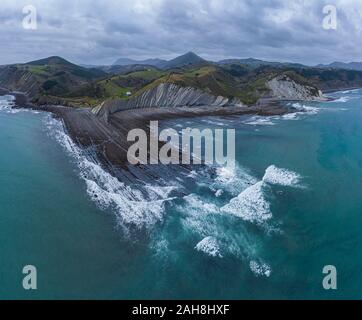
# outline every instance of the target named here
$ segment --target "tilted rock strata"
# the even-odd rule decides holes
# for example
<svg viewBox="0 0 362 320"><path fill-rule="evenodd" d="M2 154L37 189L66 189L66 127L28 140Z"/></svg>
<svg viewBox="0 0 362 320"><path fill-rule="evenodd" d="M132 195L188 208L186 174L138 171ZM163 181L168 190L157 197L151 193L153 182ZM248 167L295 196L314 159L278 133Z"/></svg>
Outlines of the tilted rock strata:
<svg viewBox="0 0 362 320"><path fill-rule="evenodd" d="M325 100L322 93L318 88L310 86L300 84L296 82L289 77L285 75L280 76L276 77L266 83L271 92L272 97L280 99L291 100L316 101Z"/></svg>
<svg viewBox="0 0 362 320"><path fill-rule="evenodd" d="M244 106L239 99L231 99L220 96L215 96L198 89L190 87L182 87L172 83L163 83L158 86L145 92L138 96L127 100L115 99L106 101L97 107L93 109L94 113L101 117L121 111L142 108L167 108L190 107L206 106L213 107L236 106Z"/></svg>

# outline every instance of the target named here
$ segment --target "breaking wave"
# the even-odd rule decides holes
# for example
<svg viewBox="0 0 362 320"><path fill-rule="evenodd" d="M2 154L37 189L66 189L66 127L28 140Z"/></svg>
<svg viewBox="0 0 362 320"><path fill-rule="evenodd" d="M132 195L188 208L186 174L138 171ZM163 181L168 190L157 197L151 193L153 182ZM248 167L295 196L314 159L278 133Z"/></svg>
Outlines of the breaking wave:
<svg viewBox="0 0 362 320"><path fill-rule="evenodd" d="M210 187L214 191L216 196L221 194L226 191L233 195L235 195L239 193L243 190L256 183L257 179L250 174L248 170L239 166L233 167L218 167L216 170L216 177Z"/></svg>
<svg viewBox="0 0 362 320"><path fill-rule="evenodd" d="M351 89L349 90L341 91L342 94L357 93L362 89Z"/></svg>
<svg viewBox="0 0 362 320"><path fill-rule="evenodd" d="M344 96L342 97L341 97L335 100L330 101L330 103L345 103L351 100L352 99L354 98L348 96Z"/></svg>
<svg viewBox="0 0 362 320"><path fill-rule="evenodd" d="M285 169L279 168L273 165L271 165L266 169L264 177L263 176L263 181L270 184L286 186L294 186L294 187L299 185L301 179L300 175L292 171Z"/></svg>
<svg viewBox="0 0 362 320"><path fill-rule="evenodd" d="M298 102L295 103L289 103L288 105L293 107L295 110L295 112L290 113L280 116L253 116L243 121L244 124L254 126L272 126L276 124L275 121L278 120L299 120L301 116L310 115L316 115L322 109L318 107L308 106Z"/></svg>
<svg viewBox="0 0 362 320"><path fill-rule="evenodd" d="M269 195L272 188L276 185L294 188L299 187L302 179L300 175L292 171L271 165L266 169L263 177L260 181L243 168L237 166L234 171L229 168L217 168L214 183L209 185L210 191L216 192L213 199L193 193L184 197L184 202L175 208L183 215L181 222L187 232L191 232L203 239L195 245L195 250L200 251L212 257L219 257L234 256L248 263L252 272L258 275L269 277L271 273L271 267L260 258L258 253L260 244L257 236L249 230L245 222L262 227L261 230L272 231L280 231L273 227L271 220L273 216ZM234 231L237 224L238 233Z"/></svg>
<svg viewBox="0 0 362 320"><path fill-rule="evenodd" d="M270 219L272 215L269 202L265 199L264 192L265 185L264 185L263 181L260 181L240 193L238 197L231 199L229 203L221 208L221 211L232 214L236 216L241 218L246 221L260 223Z"/></svg>
<svg viewBox="0 0 362 320"><path fill-rule="evenodd" d="M255 126L272 126L276 124L272 121L273 117L255 116L254 116L243 122L245 124Z"/></svg>
<svg viewBox="0 0 362 320"><path fill-rule="evenodd" d="M237 165L234 169L221 167L190 170L178 185L169 180L167 185L149 182L138 182L127 185L105 171L97 162L93 156L92 150L85 150L77 146L65 132L63 124L49 115L46 119L46 125L48 134L59 142L66 151L71 155L78 167L80 177L84 180L89 197L103 210L109 209L115 213L118 225L124 230L124 235L130 235L133 230L145 230L149 232L156 230L153 234L150 247L159 257L175 256L175 251L171 251L173 238L161 228L155 229L156 225L162 225L171 206L174 217L176 211L180 225L189 237L183 238L189 248L213 258L224 258L228 256L236 258L246 262L252 272L258 275L269 277L271 273L271 267L259 257L259 250L262 245L262 239L249 229L250 224L262 226L261 230L267 229L273 216L269 196L270 189L275 185L294 187L300 186L301 177L295 172L272 165L267 168L262 179L258 179L243 167ZM187 179L194 181L198 186L198 190L190 189L181 196L172 197L173 192L185 186ZM189 239L197 239L191 246Z"/></svg>
<svg viewBox="0 0 362 320"><path fill-rule="evenodd" d="M0 111L9 114L17 114L21 112L30 112L35 114L39 114L40 112L35 110L24 108L14 108L15 106L15 97L11 95L7 95L3 96L0 96Z"/></svg>
<svg viewBox="0 0 362 320"><path fill-rule="evenodd" d="M222 254L221 254L219 245L217 241L214 237L210 237L210 236L205 238L196 245L195 250L203 252L210 256L222 258Z"/></svg>
<svg viewBox="0 0 362 320"><path fill-rule="evenodd" d="M218 205L209 203L208 201L195 194L184 197L185 202L176 209L184 214L181 221L184 231L195 235L203 240L195 245L195 250L204 252L208 254L217 250L217 256L220 258L227 256L233 256L242 260L257 259L258 243L258 239L242 225L238 225L238 233L233 228L236 222L231 219L231 216L223 215Z"/></svg>
<svg viewBox="0 0 362 320"><path fill-rule="evenodd" d="M317 114L319 112L319 108L305 105L300 103L293 103L292 105L295 109L304 114Z"/></svg>
<svg viewBox="0 0 362 320"><path fill-rule="evenodd" d="M235 215L247 221L260 224L272 218L272 214L269 203L266 198L266 192L270 184L271 185L277 185L293 187L298 187L301 179L300 175L294 172L271 165L266 170L262 180L249 187L243 191L236 197L230 200L230 202L221 208L221 211Z"/></svg>
<svg viewBox="0 0 362 320"><path fill-rule="evenodd" d="M271 273L271 267L267 264L262 262L252 261L251 261L249 265L252 272L257 275L260 276L270 277Z"/></svg>
<svg viewBox="0 0 362 320"><path fill-rule="evenodd" d="M15 97L10 95L0 96L0 111L2 111L8 113L15 113L19 111L11 108L15 105L14 104Z"/></svg>
<svg viewBox="0 0 362 320"><path fill-rule="evenodd" d="M320 109L320 108L309 106L296 102L298 103L292 103L291 106L296 110L295 112L286 114L280 117L281 119L286 120L299 120L300 118L300 116L311 115L315 115L319 113Z"/></svg>
<svg viewBox="0 0 362 320"><path fill-rule="evenodd" d="M83 150L74 144L70 137L65 133L64 128L61 122L49 116L46 121L47 130L48 134L57 140L62 146L76 161L77 165L80 170L80 177L85 181L89 197L102 209L112 208L116 214L118 223L126 232L130 226L139 229L149 229L163 219L165 208L165 202L170 201L169 195L175 188L171 186L161 187L162 186L139 185L139 188L133 188L125 184L105 171L100 165Z"/></svg>

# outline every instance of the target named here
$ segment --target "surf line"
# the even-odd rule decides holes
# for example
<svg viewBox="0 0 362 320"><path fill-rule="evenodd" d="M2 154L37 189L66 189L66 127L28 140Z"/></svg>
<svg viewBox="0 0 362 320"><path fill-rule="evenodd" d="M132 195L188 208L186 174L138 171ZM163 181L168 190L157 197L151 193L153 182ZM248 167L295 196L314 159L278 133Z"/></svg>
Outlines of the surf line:
<svg viewBox="0 0 362 320"><path fill-rule="evenodd" d="M212 165L216 164L231 168L235 168L235 129L214 129L206 128L201 130L197 128L189 128L182 129L180 133L176 130L172 128L167 128L159 131L158 121L150 121L150 126L149 139L145 130L141 129L134 129L128 132L127 141L134 143L128 148L127 157L128 161L131 165L148 164L154 165L159 164L168 165L173 164L177 165L181 164L188 165L192 163L194 165ZM224 142L225 130L226 132L226 145ZM161 149L159 144L162 143ZM226 148L226 156L224 153Z"/></svg>

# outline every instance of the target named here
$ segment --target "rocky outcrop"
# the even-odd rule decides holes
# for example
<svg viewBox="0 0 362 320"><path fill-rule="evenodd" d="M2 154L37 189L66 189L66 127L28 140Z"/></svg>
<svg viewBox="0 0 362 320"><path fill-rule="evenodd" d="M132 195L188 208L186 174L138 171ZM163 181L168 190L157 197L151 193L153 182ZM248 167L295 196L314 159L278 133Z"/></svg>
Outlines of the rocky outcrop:
<svg viewBox="0 0 362 320"><path fill-rule="evenodd" d="M220 96L215 96L198 89L190 87L184 87L171 83L163 83L158 86L128 100L115 99L106 101L93 109L93 113L97 114L98 116L107 118L109 114L112 114L120 111L129 110L140 108L169 108L188 107L190 108L204 106L214 107L235 106L244 106L239 99L231 99Z"/></svg>
<svg viewBox="0 0 362 320"><path fill-rule="evenodd" d="M26 71L20 70L14 66L7 66L0 68L0 86L8 89L14 91L19 91L25 93L31 97L35 95L39 92L39 85L35 76L31 73Z"/></svg>
<svg viewBox="0 0 362 320"><path fill-rule="evenodd" d="M318 88L308 85L298 83L286 75L281 75L274 78L266 83L267 86L270 90L273 98L289 100L317 101L325 100L322 93Z"/></svg>

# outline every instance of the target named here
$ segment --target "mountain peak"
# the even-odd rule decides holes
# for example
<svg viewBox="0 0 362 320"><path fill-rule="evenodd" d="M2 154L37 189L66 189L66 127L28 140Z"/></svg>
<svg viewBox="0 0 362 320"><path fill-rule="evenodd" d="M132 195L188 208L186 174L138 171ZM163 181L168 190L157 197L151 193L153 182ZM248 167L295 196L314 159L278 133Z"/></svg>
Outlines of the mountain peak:
<svg viewBox="0 0 362 320"><path fill-rule="evenodd" d="M200 58L197 54L191 51L190 51L186 53L182 56L190 56L195 57L195 56Z"/></svg>
<svg viewBox="0 0 362 320"><path fill-rule="evenodd" d="M196 65L204 63L206 63L206 60L205 60L193 52L188 52L171 60L166 63L163 67L164 69L179 68L189 65Z"/></svg>
<svg viewBox="0 0 362 320"><path fill-rule="evenodd" d="M57 56L52 56L46 58L34 61L29 62L26 64L35 65L73 65L73 64L61 57Z"/></svg>
<svg viewBox="0 0 362 320"><path fill-rule="evenodd" d="M125 66L128 65L149 65L164 69L180 68L189 65L195 65L207 62L195 53L191 51L188 52L173 59L169 61L164 60L155 58L151 59L143 60L135 60L127 58L121 58L116 61L113 65Z"/></svg>
<svg viewBox="0 0 362 320"><path fill-rule="evenodd" d="M174 59L173 60L181 58L189 59L192 60L205 61L205 60L195 53L191 51L190 51L186 53L177 57Z"/></svg>

